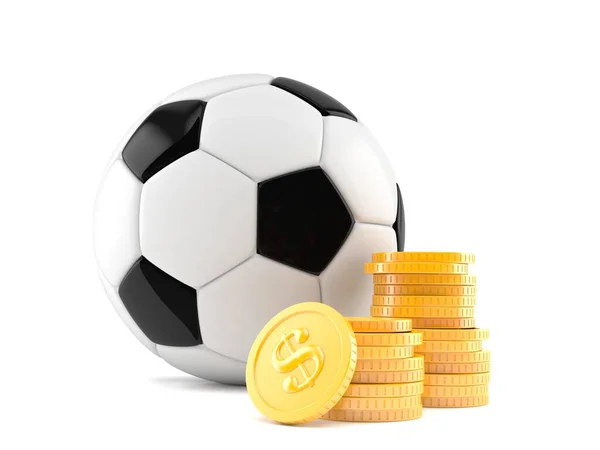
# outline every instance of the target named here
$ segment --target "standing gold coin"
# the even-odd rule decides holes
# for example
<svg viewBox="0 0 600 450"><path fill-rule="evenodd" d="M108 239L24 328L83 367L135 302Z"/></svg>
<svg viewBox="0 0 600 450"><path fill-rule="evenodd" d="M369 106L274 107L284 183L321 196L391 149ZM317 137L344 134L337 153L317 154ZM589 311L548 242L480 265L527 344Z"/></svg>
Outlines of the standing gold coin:
<svg viewBox="0 0 600 450"><path fill-rule="evenodd" d="M438 352L434 353L427 353L421 354L424 358L425 363L432 363L453 364L489 362L491 354L489 350L482 350L484 351L470 352L450 352L442 353Z"/></svg>
<svg viewBox="0 0 600 450"><path fill-rule="evenodd" d="M349 386L355 369L357 357L357 344L352 329L346 320L336 310L322 303L310 302L297 304L282 311L269 321L258 335L251 349L246 368L246 382L249 395L255 406L266 416L278 422L290 424L306 422L320 417L337 403Z"/></svg>
<svg viewBox="0 0 600 450"><path fill-rule="evenodd" d="M412 346L421 344L423 342L422 335L418 332L411 332L407 333L355 333L358 346Z"/></svg>
<svg viewBox="0 0 600 450"><path fill-rule="evenodd" d="M405 285L409 284L426 285L468 285L472 286L476 285L476 275L446 274L419 274L411 273L409 274L377 274L373 275L373 283L377 285Z"/></svg>
<svg viewBox="0 0 600 450"><path fill-rule="evenodd" d="M489 402L489 396L486 394L482 395L465 397L446 397L432 398L434 397L426 398L422 397L422 403L424 407L454 408L461 407L474 407L487 405Z"/></svg>
<svg viewBox="0 0 600 450"><path fill-rule="evenodd" d="M425 363L424 369L427 374L450 374L473 373L484 373L490 371L490 362L474 362L470 363ZM357 369L358 371L358 364Z"/></svg>
<svg viewBox="0 0 600 450"><path fill-rule="evenodd" d="M371 315L379 317L392 317L425 318L474 318L474 308L446 307L401 307L371 306Z"/></svg>
<svg viewBox="0 0 600 450"><path fill-rule="evenodd" d="M406 358L414 356L414 346L394 347L371 347L361 346L357 348L358 359L383 359Z"/></svg>
<svg viewBox="0 0 600 450"><path fill-rule="evenodd" d="M322 418L328 420L362 422L389 422L411 420L419 418L422 416L422 406L416 406L416 407L397 410L383 410L379 411L367 410L332 410L325 414Z"/></svg>
<svg viewBox="0 0 600 450"><path fill-rule="evenodd" d="M427 341L450 341L469 340L473 341L480 340L485 340L489 339L489 329L422 329L418 330L423 333L423 339Z"/></svg>
<svg viewBox="0 0 600 450"><path fill-rule="evenodd" d="M365 273L369 274L382 273L413 273L436 274L443 273L464 274L468 274L468 265L464 264L438 263L416 262L383 262L381 263L366 263L364 267Z"/></svg>
<svg viewBox="0 0 600 450"><path fill-rule="evenodd" d="M343 397L394 397L417 396L423 394L423 382L413 382L415 383L375 384L351 384Z"/></svg>
<svg viewBox="0 0 600 450"><path fill-rule="evenodd" d="M434 386L467 386L488 384L490 380L490 373L481 373L477 374L425 374L424 384Z"/></svg>
<svg viewBox="0 0 600 450"><path fill-rule="evenodd" d="M471 317L472 318L412 318L412 324L413 328L417 329L426 328L475 328L475 319Z"/></svg>
<svg viewBox="0 0 600 450"><path fill-rule="evenodd" d="M374 295L385 295L396 296L400 295L421 296L472 296L476 295L476 286L454 286L432 285L374 285Z"/></svg>
<svg viewBox="0 0 600 450"><path fill-rule="evenodd" d="M372 305L377 306L416 307L474 307L476 302L476 296L419 296L397 295L374 295Z"/></svg>
<svg viewBox="0 0 600 450"><path fill-rule="evenodd" d="M375 262L431 262L452 263L471 264L475 263L475 254L452 252L381 252L372 254L372 260Z"/></svg>
<svg viewBox="0 0 600 450"><path fill-rule="evenodd" d="M416 347L414 350L420 354L429 353L467 352L477 352L482 350L482 341L425 341L424 343Z"/></svg>
<svg viewBox="0 0 600 450"><path fill-rule="evenodd" d="M331 410L393 410L421 406L421 399L420 395L390 398L378 397L361 397L342 397L338 403Z"/></svg>
<svg viewBox="0 0 600 450"><path fill-rule="evenodd" d="M394 318L355 317L347 317L346 319L350 324L352 328L355 332L411 332L412 324L410 319Z"/></svg>
<svg viewBox="0 0 600 450"><path fill-rule="evenodd" d="M421 369L415 370L392 372L361 372L355 371L352 379L352 383L373 383L377 384L388 383L410 383L422 381L424 377L424 371Z"/></svg>
<svg viewBox="0 0 600 450"><path fill-rule="evenodd" d="M423 369L424 365L424 357L420 355L408 358L396 359L358 359L356 367L356 371L369 372L402 371Z"/></svg>
<svg viewBox="0 0 600 450"><path fill-rule="evenodd" d="M425 385L424 388L423 397L467 397L483 395L488 395L488 384L481 384L483 385L461 386L433 386Z"/></svg>

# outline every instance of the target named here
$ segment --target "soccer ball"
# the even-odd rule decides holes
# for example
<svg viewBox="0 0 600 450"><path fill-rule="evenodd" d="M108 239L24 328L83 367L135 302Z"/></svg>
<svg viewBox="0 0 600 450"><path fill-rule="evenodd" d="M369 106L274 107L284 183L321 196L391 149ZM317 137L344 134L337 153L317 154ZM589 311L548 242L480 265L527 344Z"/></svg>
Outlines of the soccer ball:
<svg viewBox="0 0 600 450"><path fill-rule="evenodd" d="M368 316L373 281L362 270L373 252L404 250L404 213L401 195L391 165L374 137L349 109L325 93L294 80L263 75L234 75L194 84L175 93L151 109L125 137L108 166L96 200L94 219L94 247L102 283L117 312L136 337L152 352L180 370L202 378L230 384L244 384L247 355L261 328L276 314L290 305L307 301L322 301L348 316Z"/></svg>

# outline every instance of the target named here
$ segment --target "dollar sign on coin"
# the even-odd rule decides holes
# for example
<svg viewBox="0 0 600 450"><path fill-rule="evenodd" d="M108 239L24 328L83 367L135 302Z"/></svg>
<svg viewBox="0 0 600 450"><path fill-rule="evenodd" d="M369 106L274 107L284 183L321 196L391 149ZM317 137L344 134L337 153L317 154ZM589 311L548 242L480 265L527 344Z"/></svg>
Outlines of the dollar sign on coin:
<svg viewBox="0 0 600 450"><path fill-rule="evenodd" d="M267 323L258 335L249 353L246 370L246 380L249 396L258 410L271 419L285 424L296 424L310 421L321 417L339 402L351 382L357 363L357 344L355 335L349 323L339 312L327 305L316 302L307 302L294 305L280 312Z"/></svg>
<svg viewBox="0 0 600 450"><path fill-rule="evenodd" d="M309 339L309 332L307 328L295 329L284 335L274 349L272 357L272 366L277 372L286 373L299 369L305 381L298 383L297 377L291 375L284 379L283 384L283 388L286 393L294 393L299 392L308 387L314 385L314 381L320 373L322 369L324 360L324 354L322 349L318 346L313 344L304 346L296 350L291 339L294 337L298 344L303 344ZM315 371L311 374L304 366L304 362L311 359L315 364ZM287 357L281 357L281 350L285 346L289 353Z"/></svg>

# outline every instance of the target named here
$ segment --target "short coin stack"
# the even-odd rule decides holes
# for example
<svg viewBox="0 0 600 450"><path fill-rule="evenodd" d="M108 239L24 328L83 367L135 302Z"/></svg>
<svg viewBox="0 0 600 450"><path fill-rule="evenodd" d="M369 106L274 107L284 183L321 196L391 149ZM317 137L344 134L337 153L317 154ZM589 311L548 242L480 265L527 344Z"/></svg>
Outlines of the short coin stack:
<svg viewBox="0 0 600 450"><path fill-rule="evenodd" d="M482 341L488 338L489 331L475 328L474 317L476 278L468 273L468 265L475 262L475 255L458 253L414 252L374 253L373 262L365 264L365 272L374 274L374 293L371 314L376 317L399 317L412 319L412 326L423 333L423 343L416 347L416 352L424 357L425 379L422 405L428 407L466 407L487 405L489 400L488 393L490 352L482 349Z"/></svg>
<svg viewBox="0 0 600 450"><path fill-rule="evenodd" d="M423 391L424 367L424 356L414 356L415 346L422 344L422 335L411 331L411 321L407 319L355 317L347 319L355 333L358 355L356 368L349 386L341 399L323 418L329 420L378 422L411 420L421 417L422 413L421 395Z"/></svg>

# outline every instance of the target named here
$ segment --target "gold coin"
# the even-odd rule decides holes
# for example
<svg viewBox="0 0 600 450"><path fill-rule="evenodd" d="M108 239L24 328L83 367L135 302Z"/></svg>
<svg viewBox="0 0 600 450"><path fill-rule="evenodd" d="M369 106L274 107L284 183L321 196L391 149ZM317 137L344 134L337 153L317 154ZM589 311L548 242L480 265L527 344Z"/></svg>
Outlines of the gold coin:
<svg viewBox="0 0 600 450"><path fill-rule="evenodd" d="M416 407L394 410L384 410L380 411L366 410L332 410L325 414L322 418L328 420L362 422L387 422L411 420L419 418L422 416L422 406L416 406Z"/></svg>
<svg viewBox="0 0 600 450"><path fill-rule="evenodd" d="M388 285L376 284L374 287L374 295L399 296L457 296L461 297L466 296L476 296L476 286L454 286L432 285Z"/></svg>
<svg viewBox="0 0 600 450"><path fill-rule="evenodd" d="M431 328L429 329L423 329L419 330L423 335L423 340L428 341L484 341L490 337L490 330L482 328L475 328L468 330L458 330L456 329L446 330Z"/></svg>
<svg viewBox="0 0 600 450"><path fill-rule="evenodd" d="M363 372L355 371L352 379L352 383L362 384L363 383L373 384L394 383L410 383L422 381L424 377L424 372L421 368L417 370L413 370L393 372L386 371L378 372L373 371L371 372Z"/></svg>
<svg viewBox="0 0 600 450"><path fill-rule="evenodd" d="M413 328L417 329L426 328L455 328L459 329L466 328L475 328L475 318L412 318L412 324Z"/></svg>
<svg viewBox="0 0 600 450"><path fill-rule="evenodd" d="M425 385L424 388L423 397L469 397L483 395L488 395L488 384L481 384L483 385L461 386L433 386Z"/></svg>
<svg viewBox="0 0 600 450"><path fill-rule="evenodd" d="M487 405L489 402L489 397L486 393L485 395L481 395L465 397L432 397L426 398L422 397L422 403L424 407L438 407L442 408L447 407L451 408L462 407L474 407Z"/></svg>
<svg viewBox="0 0 600 450"><path fill-rule="evenodd" d="M430 363L455 364L472 363L489 362L491 354L489 350L482 350L484 351L471 352L463 353L465 352L430 353L421 354L424 358L425 363Z"/></svg>
<svg viewBox="0 0 600 450"><path fill-rule="evenodd" d="M424 369L426 373L433 374L448 374L471 373L484 373L490 371L490 362L473 362L471 363L425 363ZM358 364L357 369L358 371Z"/></svg>
<svg viewBox="0 0 600 450"><path fill-rule="evenodd" d="M417 396L421 395L423 392L423 382L413 382L415 383L375 384L355 384L351 383L348 389L344 394L343 398L346 397L394 397Z"/></svg>
<svg viewBox="0 0 600 450"><path fill-rule="evenodd" d="M375 306L419 307L474 307L476 302L476 296L419 296L397 295L374 295L372 303Z"/></svg>
<svg viewBox="0 0 600 450"><path fill-rule="evenodd" d="M420 354L429 353L463 352L477 352L482 350L482 341L425 341L424 343L416 347L414 350Z"/></svg>
<svg viewBox="0 0 600 450"><path fill-rule="evenodd" d="M407 332L411 331L412 325L410 319L394 318L384 318L362 317L347 317L346 319L350 324L352 328L355 332Z"/></svg>
<svg viewBox="0 0 600 450"><path fill-rule="evenodd" d="M382 346L412 346L421 344L423 342L421 334L417 332L410 332L406 333L355 333L356 340L358 346L373 346L377 347Z"/></svg>
<svg viewBox="0 0 600 450"><path fill-rule="evenodd" d="M377 285L405 285L409 284L424 285L467 285L472 286L476 285L476 275L445 274L419 274L411 273L409 274L377 274L373 275L373 283Z"/></svg>
<svg viewBox="0 0 600 450"><path fill-rule="evenodd" d="M490 380L490 373L466 374L425 374L424 384L432 386L467 386L488 384Z"/></svg>
<svg viewBox="0 0 600 450"><path fill-rule="evenodd" d="M373 316L384 317L427 318L474 318L474 308L446 307L403 307L371 306L371 313Z"/></svg>
<svg viewBox="0 0 600 450"><path fill-rule="evenodd" d="M421 354L413 357L400 359L358 359L356 367L356 371L369 372L402 371L423 369L424 365L424 358Z"/></svg>
<svg viewBox="0 0 600 450"><path fill-rule="evenodd" d="M381 252L372 254L372 262L429 262L452 263L471 264L475 263L475 254L452 252Z"/></svg>
<svg viewBox="0 0 600 450"><path fill-rule="evenodd" d="M342 397L338 403L333 406L332 410L392 410L408 408L417 406L421 406L421 396L419 395L389 398L379 397L364 397L360 398L356 397Z"/></svg>
<svg viewBox="0 0 600 450"><path fill-rule="evenodd" d="M365 346L361 346L357 348L358 359L384 359L407 358L414 356L414 346L379 347L371 346L369 347Z"/></svg>
<svg viewBox="0 0 600 450"><path fill-rule="evenodd" d="M246 366L246 382L249 395L257 409L266 416L278 422L290 424L301 423L319 418L337 403L347 389L355 369L357 357L357 346L353 331L349 324L336 310L322 303L309 302L294 305L280 312L268 322L258 335L251 349Z"/></svg>
<svg viewBox="0 0 600 450"><path fill-rule="evenodd" d="M438 263L416 262L384 262L380 263L366 263L364 267L365 273L369 274L382 273L431 273L435 274L439 273L468 274L468 265L464 264Z"/></svg>

